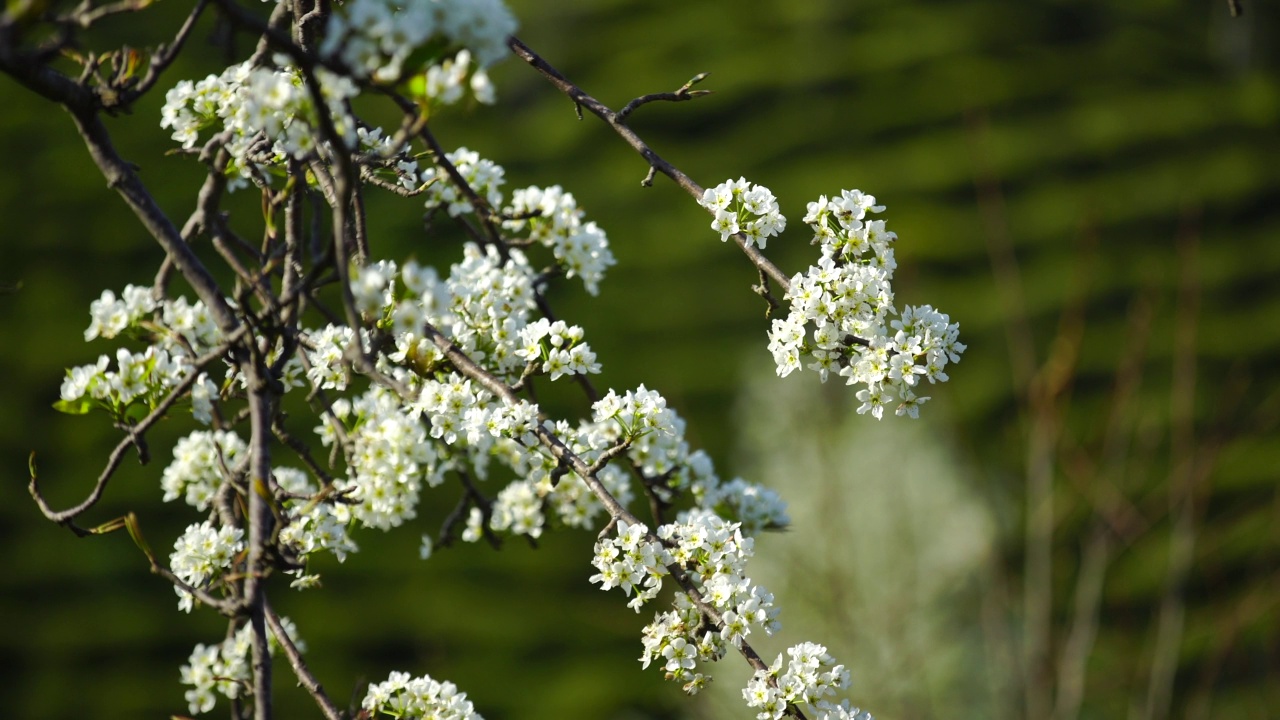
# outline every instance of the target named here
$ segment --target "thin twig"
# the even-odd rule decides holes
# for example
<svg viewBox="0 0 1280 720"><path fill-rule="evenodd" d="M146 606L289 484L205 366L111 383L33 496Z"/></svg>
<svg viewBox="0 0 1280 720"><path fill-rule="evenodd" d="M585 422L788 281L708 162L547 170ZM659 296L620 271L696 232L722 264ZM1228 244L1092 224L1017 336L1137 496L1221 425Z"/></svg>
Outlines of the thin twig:
<svg viewBox="0 0 1280 720"><path fill-rule="evenodd" d="M88 496L76 506L60 511L54 511L44 498L38 487L37 477L33 474L29 482L28 489L43 515L52 522L66 526L81 537L88 533L74 524L73 520L95 505L100 499L109 481L121 464L128 449L136 445L146 432L167 413L170 408L194 385L202 368L220 358L224 357L228 349L239 341L248 326L242 326L214 350L194 360L190 374L171 390L150 413L130 429L127 435L117 445L110 454L106 465Z"/></svg>
<svg viewBox="0 0 1280 720"><path fill-rule="evenodd" d="M152 56L147 72L135 87L130 88L122 95L121 105L127 107L151 90L158 81L163 73L174 61L183 48L197 21L208 4L208 0L197 0L196 4L171 42L158 48Z"/></svg>
<svg viewBox="0 0 1280 720"><path fill-rule="evenodd" d="M507 43L512 52L537 70L580 108L585 108L605 122L643 157L650 167L650 173L645 179L651 183L653 171L660 172L670 178L696 200L701 200L705 190L691 178L662 158L654 151L609 108L582 90L516 37L510 36ZM734 236L734 240L755 266L781 287L785 293L790 287L789 278L740 233Z"/></svg>
<svg viewBox="0 0 1280 720"><path fill-rule="evenodd" d="M1168 564L1158 616L1155 642L1143 716L1147 720L1159 720L1167 717L1172 704L1175 676L1183 638L1186 604L1184 594L1198 536L1195 488L1197 457L1194 410L1197 358L1196 354L1197 326L1200 296L1199 266L1197 261L1199 245L1199 210L1189 210L1184 216L1178 239L1180 279L1170 400L1171 452L1167 498L1172 516L1170 531Z"/></svg>
<svg viewBox="0 0 1280 720"><path fill-rule="evenodd" d="M693 86L705 80L709 73L704 72L695 76L674 92L659 93L651 94L635 98L616 113L616 120L621 123L636 109L642 105L657 101L676 102L686 101L710 94L713 91L698 91L692 90Z"/></svg>
<svg viewBox="0 0 1280 720"><path fill-rule="evenodd" d="M324 715L329 720L345 720L344 715L326 694L320 682L310 670L300 652L286 631L280 618L269 604L264 604L264 615L267 624L289 661L300 683L312 696Z"/></svg>
<svg viewBox="0 0 1280 720"><path fill-rule="evenodd" d="M1076 720L1084 695L1087 662L1091 654L1098 627L1104 578L1110 554L1110 539L1104 526L1100 522L1089 537L1083 549L1075 595L1071 630L1062 653L1057 682L1057 694L1053 716L1054 720Z"/></svg>

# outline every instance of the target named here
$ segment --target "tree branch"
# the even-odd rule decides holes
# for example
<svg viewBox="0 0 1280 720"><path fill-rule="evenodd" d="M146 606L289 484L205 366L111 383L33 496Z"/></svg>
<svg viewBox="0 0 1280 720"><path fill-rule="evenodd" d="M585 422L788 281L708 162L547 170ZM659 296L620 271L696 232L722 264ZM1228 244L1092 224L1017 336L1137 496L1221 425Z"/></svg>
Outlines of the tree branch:
<svg viewBox="0 0 1280 720"><path fill-rule="evenodd" d="M651 183L654 170L667 176L696 200L701 200L705 190L688 176L662 158L654 151L629 127L623 122L625 118L588 94L571 82L540 56L514 36L510 36L507 43L512 52L538 71L580 108L585 108L605 122L649 163L650 173L645 177L646 185ZM789 278L740 233L733 236L734 240L755 266L780 286L785 293L790 287Z"/></svg>
<svg viewBox="0 0 1280 720"><path fill-rule="evenodd" d="M318 679L312 674L300 652L286 631L279 617L269 604L264 604L264 616L267 624L289 661L300 683L313 697L327 720L344 720L344 715L327 695Z"/></svg>

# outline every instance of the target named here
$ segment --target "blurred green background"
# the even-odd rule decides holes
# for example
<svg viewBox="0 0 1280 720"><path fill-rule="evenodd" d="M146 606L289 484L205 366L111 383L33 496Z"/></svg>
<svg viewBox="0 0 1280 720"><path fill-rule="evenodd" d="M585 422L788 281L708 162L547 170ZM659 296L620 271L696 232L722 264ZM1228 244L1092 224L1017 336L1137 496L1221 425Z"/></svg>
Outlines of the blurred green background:
<svg viewBox="0 0 1280 720"><path fill-rule="evenodd" d="M523 41L611 107L709 70L712 95L687 104L644 106L631 122L659 153L706 186L741 175L773 189L793 227L768 253L787 273L802 270L813 257L800 221L806 201L854 187L876 194L899 238L898 305L932 303L958 320L969 351L917 423L853 416L850 390L807 374L777 381L764 348L766 323L750 267L733 246L718 243L701 208L667 181L643 190L644 163L599 121L575 119L571 103L515 59L493 68L499 106L447 113L433 123L444 145L465 145L507 167L508 188L561 183L608 233L619 261L594 299L569 286L555 300L562 317L583 325L606 370L601 386L658 388L690 422L690 440L712 452L722 473L769 483L791 501L797 528L757 543L759 577L779 594L784 633L761 643L767 657L800 640L824 642L855 671L853 699L882 718L1280 718L1280 497L1277 493L1280 332L1280 14L1272 4L1244 0L1245 16L1229 18L1226 1L772 0L754 3L512 0ZM162 255L91 165L66 115L0 77L0 364L1 539L0 630L4 715L19 718L134 718L186 713L177 671L195 643L221 639L218 617L175 613L175 597L123 534L80 540L42 520L25 490L27 454L34 450L54 504L71 505L91 486L117 436L103 419L63 417L52 410L64 368L91 361L108 346L81 342L89 304L103 289L150 281ZM745 666L730 658L713 693L691 702L637 663L642 615L589 585L590 534L546 536L538 548L459 546L420 563L416 545L455 501L446 491L412 528L358 536L362 552L325 572L325 589L300 595L276 588L272 597L298 624L319 677L339 701L395 669L454 680L487 718L750 717L739 696ZM201 176L157 127L164 87L235 62L207 44L221 30L208 15L159 91L110 124L119 148L173 218L185 219ZM152 433L153 464L127 462L89 523L136 511L154 548L166 548L193 516L160 501L158 478L174 439L189 430L176 422ZM422 232L419 203L370 195L375 254L441 253ZM136 47L164 40L187 7L163 4L106 29ZM283 718L318 716L280 668L277 701ZM241 193L236 216L252 224L258 198Z"/></svg>

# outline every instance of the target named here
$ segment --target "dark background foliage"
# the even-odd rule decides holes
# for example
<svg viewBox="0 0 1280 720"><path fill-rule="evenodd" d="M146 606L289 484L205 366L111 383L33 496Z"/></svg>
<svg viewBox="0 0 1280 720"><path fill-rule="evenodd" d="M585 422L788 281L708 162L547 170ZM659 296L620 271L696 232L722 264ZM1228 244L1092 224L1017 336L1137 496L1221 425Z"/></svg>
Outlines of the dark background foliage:
<svg viewBox="0 0 1280 720"><path fill-rule="evenodd" d="M1184 630L1176 649L1173 717L1266 718L1278 714L1280 684L1276 393L1280 340L1280 18L1269 4L1245 2L1246 16L1232 20L1224 2L785 0L744 3L596 0L561 5L513 0L523 39L593 95L616 108L638 94L673 89L702 70L716 94L689 104L645 106L632 124L661 154L706 186L741 174L774 190L794 228L768 250L784 271L798 272L812 257L799 221L808 200L855 186L878 196L899 239L899 304L933 303L958 319L970 351L926 410L951 438L997 521L1001 546L992 566L1012 598L1021 584L1028 437L1036 425L1020 383L1019 357L1068 359L1054 414L1053 647L1064 645L1083 546L1104 493L1088 483L1103 444L1117 378L1139 326L1151 339L1130 374L1143 378L1131 411L1133 457L1110 482L1128 498L1142 530L1117 541L1106 579L1082 717L1119 717L1142 704L1178 502L1169 480L1190 456L1206 468L1194 483L1196 541L1184 589ZM117 437L102 419L62 417L51 409L64 370L110 350L81 340L89 303L104 289L149 282L162 255L94 170L63 113L4 78L0 80L0 372L0 478L0 654L5 715L24 718L149 717L185 712L177 670L195 643L221 639L219 618L175 613L175 598L123 534L81 540L44 522L25 492L27 454L34 449L54 504L70 504L88 488ZM430 497L417 529L359 535L362 552L327 569L323 591L272 594L303 631L319 676L337 699L395 669L455 680L488 718L673 716L693 707L635 662L641 617L587 584L590 534L546 536L538 548L464 546L418 562L416 545L453 503ZM738 463L734 402L741 384L763 372L765 319L750 267L732 246L718 243L702 210L667 181L643 190L644 163L600 123L574 118L572 104L512 58L494 69L499 106L446 113L433 123L444 145L465 145L507 167L508 188L561 183L608 232L619 260L595 299L567 286L556 300L562 316L584 326L605 367L604 387L656 387L689 419L691 440L711 451L727 477ZM210 13L166 81L130 115L109 121L119 147L173 218L188 213L201 171L190 161L164 154L174 146L157 126L163 89L182 77L200 77L233 62L205 42L220 31ZM178 420L152 434L153 464L127 464L92 520L136 511L153 546L165 549L193 516L160 500L158 478L174 439L189 430ZM417 202L370 196L375 254L449 258L457 244L423 231ZM106 29L111 37L140 47L163 40L186 8L158 6ZM1175 384L1178 330L1191 321L1195 383ZM278 698L285 718L312 714L281 668ZM1179 246L1199 297L1197 311L1178 304ZM1191 399L1191 434L1171 434L1172 396ZM239 220L253 224L257 197L246 191L234 203ZM884 699L882 717L934 717ZM834 413L850 412L843 386L824 390ZM874 711L877 689L863 685L857 697ZM974 717L962 705L936 715Z"/></svg>

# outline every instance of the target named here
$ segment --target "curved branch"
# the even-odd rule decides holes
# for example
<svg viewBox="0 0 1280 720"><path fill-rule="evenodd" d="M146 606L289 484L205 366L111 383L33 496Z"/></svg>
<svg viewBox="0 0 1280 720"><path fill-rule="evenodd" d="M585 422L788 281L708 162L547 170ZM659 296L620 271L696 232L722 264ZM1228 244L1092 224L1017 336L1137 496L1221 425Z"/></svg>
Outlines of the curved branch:
<svg viewBox="0 0 1280 720"><path fill-rule="evenodd" d="M111 187L120 194L147 230L173 260L174 264L209 310L224 335L230 336L238 331L241 325L213 277L182 237L178 230L158 206L149 192L128 164L115 151L105 127L97 114L72 112L72 116L90 154Z"/></svg>
<svg viewBox="0 0 1280 720"><path fill-rule="evenodd" d="M318 679L312 674L295 644L286 632L279 616L269 604L264 604L265 621L288 659L292 668L300 683L313 697L327 720L344 720L344 715L327 695Z"/></svg>
<svg viewBox="0 0 1280 720"><path fill-rule="evenodd" d="M84 501L73 507L60 511L54 511L44 498L39 489L36 474L32 474L28 487L30 493L44 516L52 522L66 526L79 536L86 536L89 532L73 524L73 520L95 505L100 499L109 481L121 464L128 449L141 441L146 431L163 417L168 410L192 387L198 378L200 369L223 356L231 346L239 341L247 327L243 325L218 347L193 361L193 371L170 391L168 395L120 441L109 456L107 464L97 480L93 489Z"/></svg>
<svg viewBox="0 0 1280 720"><path fill-rule="evenodd" d="M643 184L650 185L655 172L660 172L670 178L696 200L701 200L705 190L698 183L658 155L624 121L627 115L614 111L578 87L515 36L510 36L507 43L512 52L537 70L580 108L585 108L605 122L649 163L650 171ZM756 267L786 291L790 288L789 278L740 233L733 236L735 241Z"/></svg>
<svg viewBox="0 0 1280 720"><path fill-rule="evenodd" d="M136 85L125 92L122 96L119 105L127 107L153 88L162 74L177 58L201 14L207 6L209 0L199 0L171 42L158 48L152 56L146 75Z"/></svg>

